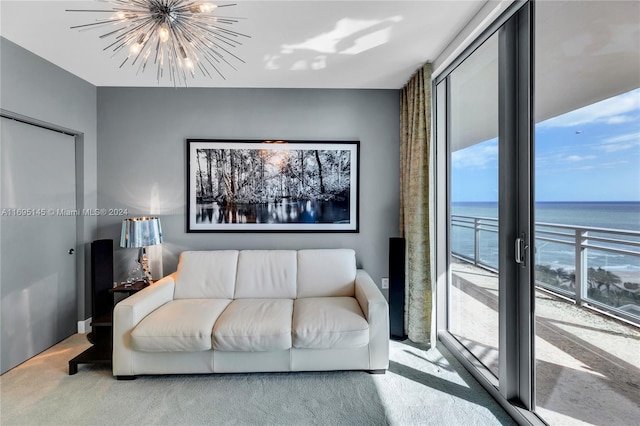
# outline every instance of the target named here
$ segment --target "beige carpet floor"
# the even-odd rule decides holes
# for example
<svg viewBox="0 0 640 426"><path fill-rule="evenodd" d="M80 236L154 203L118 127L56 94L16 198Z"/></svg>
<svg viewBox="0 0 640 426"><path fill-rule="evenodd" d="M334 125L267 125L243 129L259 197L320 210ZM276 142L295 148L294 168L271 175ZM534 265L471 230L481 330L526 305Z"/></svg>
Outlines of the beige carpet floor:
<svg viewBox="0 0 640 426"><path fill-rule="evenodd" d="M389 371L383 375L371 375L365 372L342 372L144 376L132 381L116 381L107 367L81 365L76 375L68 376L68 361L89 346L84 335L74 335L39 355L0 376L0 425L309 425L510 425L514 422L445 349L426 349L410 344L391 342L391 362Z"/></svg>

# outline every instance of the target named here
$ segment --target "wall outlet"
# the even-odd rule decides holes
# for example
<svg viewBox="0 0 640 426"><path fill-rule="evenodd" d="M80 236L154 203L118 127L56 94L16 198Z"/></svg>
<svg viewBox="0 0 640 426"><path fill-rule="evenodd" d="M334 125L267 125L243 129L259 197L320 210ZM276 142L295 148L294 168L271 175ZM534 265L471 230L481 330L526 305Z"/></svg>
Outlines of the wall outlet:
<svg viewBox="0 0 640 426"><path fill-rule="evenodd" d="M381 288L384 289L388 289L389 287L389 278L382 278L381 284Z"/></svg>

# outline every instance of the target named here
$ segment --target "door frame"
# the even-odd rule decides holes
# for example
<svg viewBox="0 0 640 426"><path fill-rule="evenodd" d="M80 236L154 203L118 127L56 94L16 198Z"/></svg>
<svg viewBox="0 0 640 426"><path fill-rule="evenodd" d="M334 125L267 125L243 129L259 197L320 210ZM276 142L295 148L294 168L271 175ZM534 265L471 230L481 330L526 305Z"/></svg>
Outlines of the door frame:
<svg viewBox="0 0 640 426"><path fill-rule="evenodd" d="M535 364L534 360L535 322L535 286L533 262L534 210L533 169L533 64L533 2L527 2L504 26L500 34L500 50L505 56L505 60L500 62L500 98L499 137L501 141L500 155L505 157L501 160L500 199L515 201L500 203L499 219L501 232L504 221L507 235L500 239L499 257L500 271L500 295L499 310L507 314L501 316L500 328L505 330L500 336L500 345L506 349L500 353L500 365L501 395L508 400L517 400L527 410L533 411L535 407ZM519 237L523 250L518 264L516 258L516 245Z"/></svg>
<svg viewBox="0 0 640 426"><path fill-rule="evenodd" d="M534 246L528 241L533 235L533 119L533 30L534 2L522 0L513 3L441 73L432 81L435 146L435 214L436 218L435 253L436 328L438 338L519 424L545 424L533 411L535 407L534 314L534 286L532 260L532 250L525 250L522 264L515 261L515 239L524 235L525 245ZM500 241L499 246L499 380L449 332L448 307L449 300L448 289L451 240L449 235L450 177L449 151L450 119L449 75L486 40L499 30L499 162L500 174L499 199L513 202L499 202Z"/></svg>

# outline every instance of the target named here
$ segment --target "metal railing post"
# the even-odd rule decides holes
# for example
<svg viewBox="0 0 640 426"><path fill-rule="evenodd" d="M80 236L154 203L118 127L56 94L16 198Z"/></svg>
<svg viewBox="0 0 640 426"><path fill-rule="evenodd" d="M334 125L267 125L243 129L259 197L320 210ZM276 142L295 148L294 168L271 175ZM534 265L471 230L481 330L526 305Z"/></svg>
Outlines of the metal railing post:
<svg viewBox="0 0 640 426"><path fill-rule="evenodd" d="M587 252L583 245L586 241L586 237L588 232L576 227L575 232L575 289L576 305L581 306L585 297L587 296L586 292L587 272L586 263L587 265Z"/></svg>
<svg viewBox="0 0 640 426"><path fill-rule="evenodd" d="M480 246L479 241L479 220L478 218L474 218L474 265L478 267L479 257Z"/></svg>

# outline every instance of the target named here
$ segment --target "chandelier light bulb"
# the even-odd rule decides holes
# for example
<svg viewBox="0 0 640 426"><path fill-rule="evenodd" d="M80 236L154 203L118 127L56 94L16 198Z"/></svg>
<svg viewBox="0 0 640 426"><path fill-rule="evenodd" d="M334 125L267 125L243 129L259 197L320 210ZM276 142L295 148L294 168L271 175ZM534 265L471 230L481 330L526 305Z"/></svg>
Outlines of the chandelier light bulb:
<svg viewBox="0 0 640 426"><path fill-rule="evenodd" d="M206 2L202 3L198 6L198 8L199 12L204 13L209 13L211 12L218 7L218 6L212 3Z"/></svg>
<svg viewBox="0 0 640 426"><path fill-rule="evenodd" d="M124 12L123 11L119 11L115 13L113 17L114 19L119 20L125 19L126 16Z"/></svg>
<svg viewBox="0 0 640 426"><path fill-rule="evenodd" d="M193 61L189 58L186 58L185 61L185 65L188 70L193 71L194 69L194 65Z"/></svg>
<svg viewBox="0 0 640 426"><path fill-rule="evenodd" d="M130 55L135 56L133 55L138 55L142 49L142 44L138 42L132 44L129 49Z"/></svg>
<svg viewBox="0 0 640 426"><path fill-rule="evenodd" d="M160 41L164 43L168 41L170 34L169 28L167 24L163 23L158 31L158 34Z"/></svg>

